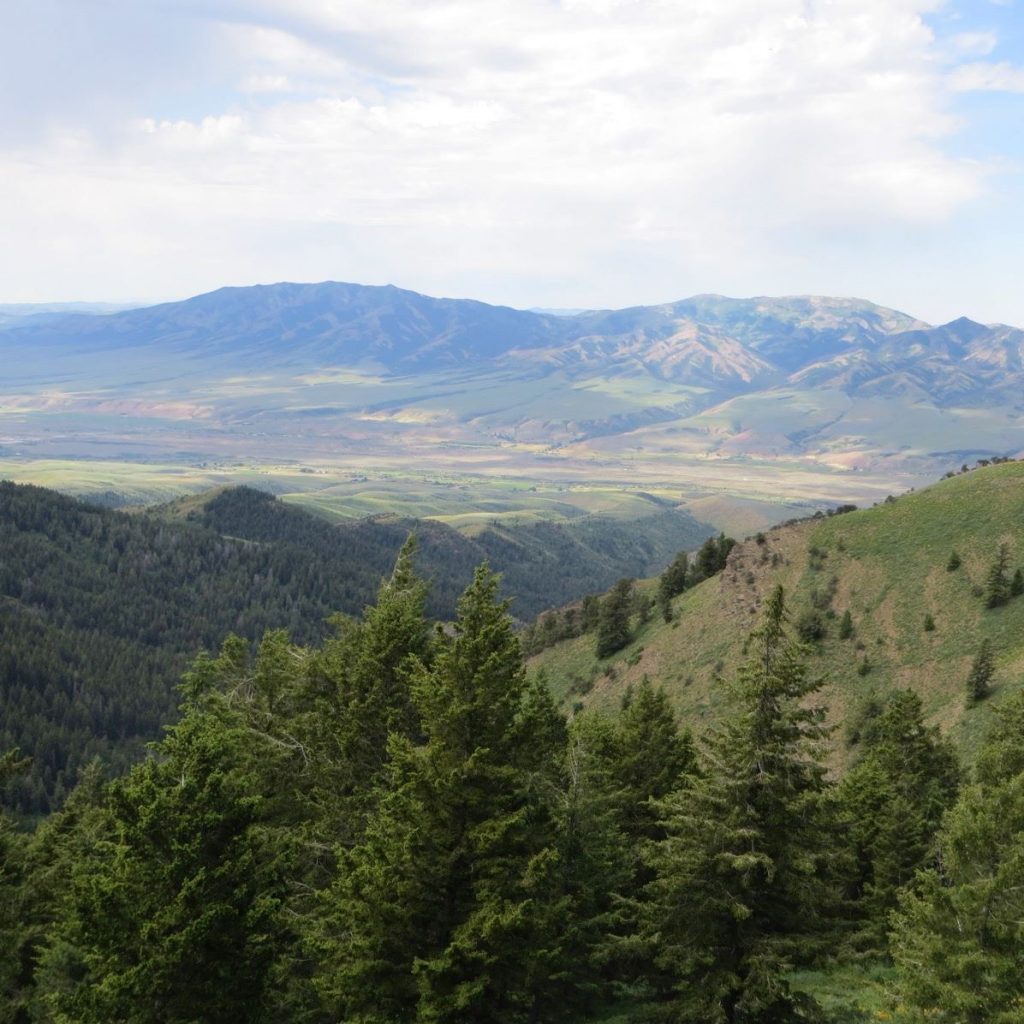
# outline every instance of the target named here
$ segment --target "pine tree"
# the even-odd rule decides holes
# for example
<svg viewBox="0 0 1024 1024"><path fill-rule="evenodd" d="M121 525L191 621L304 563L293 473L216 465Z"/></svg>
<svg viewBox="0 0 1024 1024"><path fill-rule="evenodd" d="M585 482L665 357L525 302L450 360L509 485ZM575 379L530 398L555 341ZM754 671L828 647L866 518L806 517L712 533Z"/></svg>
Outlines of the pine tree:
<svg viewBox="0 0 1024 1024"><path fill-rule="evenodd" d="M941 737L937 729L925 726L921 699L909 689L894 692L863 735L860 759L843 779L836 794L852 849L851 893L858 927L853 941L859 950L885 954L888 916L895 907L899 895L926 862L943 815L956 796L960 775L956 756L950 743Z"/></svg>
<svg viewBox="0 0 1024 1024"><path fill-rule="evenodd" d="M54 929L42 959L47 1005L62 1019L91 1024L127 1019L139 1024L204 1020L238 1022L276 1019L273 1001L267 997L278 981L274 968L286 945L294 941L280 914L285 896L285 866L273 840L260 825L262 799L258 780L245 763L246 732L198 711L187 715L160 745L161 760L149 760L112 785L108 797L110 836L73 867L63 916Z"/></svg>
<svg viewBox="0 0 1024 1024"><path fill-rule="evenodd" d="M309 742L320 755L317 801L323 809L330 808L324 825L333 830L346 829L357 835L372 808L374 780L385 768L389 755L389 736L395 733L409 737L419 736L419 721L411 690L411 677L414 666L429 662L431 641L425 616L426 586L415 573L416 537L410 536L400 551L392 575L381 583L376 605L366 608L361 622L336 619L337 633L313 658L310 669L316 698L306 710L305 723Z"/></svg>
<svg viewBox="0 0 1024 1024"><path fill-rule="evenodd" d="M664 621L669 622L672 618L672 599L685 591L689 581L689 565L687 553L683 551L678 554L673 561L659 577L658 596L658 602Z"/></svg>
<svg viewBox="0 0 1024 1024"><path fill-rule="evenodd" d="M633 580L624 578L619 580L601 602L597 631L596 652L598 658L606 658L626 646L631 641L630 620L633 598Z"/></svg>
<svg viewBox="0 0 1024 1024"><path fill-rule="evenodd" d="M0 1024L26 1019L21 1016L27 994L30 956L26 954L29 944L28 925L24 913L26 898L26 839L15 830L14 822L0 809L0 951ZM17 751L9 751L0 757L0 792L4 789L11 778L23 771L28 765L26 760L19 758Z"/></svg>
<svg viewBox="0 0 1024 1024"><path fill-rule="evenodd" d="M422 746L393 733L384 787L362 842L341 853L340 877L328 896L327 922L320 942L325 966L318 983L329 1004L346 1021L513 1022L526 1020L544 990L550 936L543 896L552 892L559 857L551 807L553 779L561 752L524 739L557 728L548 705L527 686L521 655L504 603L497 602L497 578L483 566L462 598L453 636L440 636L434 661L416 671L412 691L424 738Z"/></svg>
<svg viewBox="0 0 1024 1024"><path fill-rule="evenodd" d="M764 622L750 637L751 659L741 668L730 715L709 740L705 775L688 778L682 788L662 803L662 823L668 838L654 846L650 862L657 876L648 887L641 937L648 941L655 973L652 981L668 997L665 1019L726 1024L799 1021L806 1000L792 991L784 976L807 955L834 895L828 863L829 829L824 813L825 770L818 757L827 732L823 708L807 706L807 699L821 684L807 679L803 648L787 637L785 601L780 586L768 600Z"/></svg>
<svg viewBox="0 0 1024 1024"><path fill-rule="evenodd" d="M616 760L615 775L623 789L626 804L623 829L635 851L643 840L661 838L663 834L652 800L661 800L676 789L684 775L693 773L696 768L696 756L690 732L680 730L665 690L644 676L640 684L632 691L631 700L621 711L617 723Z"/></svg>
<svg viewBox="0 0 1024 1024"><path fill-rule="evenodd" d="M1011 597L1015 597L1024 595L1024 572L1021 568L1017 568L1014 573L1012 579L1009 592Z"/></svg>
<svg viewBox="0 0 1024 1024"><path fill-rule="evenodd" d="M981 644L972 664L967 681L967 697L969 703L978 703L989 695L995 667L990 641L986 638Z"/></svg>
<svg viewBox="0 0 1024 1024"><path fill-rule="evenodd" d="M73 976L64 971L37 971L36 966L47 950L49 938L67 913L67 901L74 872L113 839L113 824L105 804L105 786L101 764L94 760L82 770L77 784L62 807L42 822L28 841L24 860L25 870L21 904L18 910L21 925L20 946L10 963L20 962L21 972L18 995L8 1004L19 1022L29 1019L49 1020L42 1008L53 985L64 987ZM13 952L18 947L7 946Z"/></svg>
<svg viewBox="0 0 1024 1024"><path fill-rule="evenodd" d="M923 628L925 632L933 632L936 628L936 624L933 615L930 613L926 613L923 623Z"/></svg>
<svg viewBox="0 0 1024 1024"><path fill-rule="evenodd" d="M841 617L838 632L839 639L844 640L849 639L854 634L854 628L851 614L849 609L846 609Z"/></svg>
<svg viewBox="0 0 1024 1024"><path fill-rule="evenodd" d="M898 971L897 990L909 1021L955 1020L964 1024L1011 1024L1020 1020L1024 996L1024 973L1021 969L1021 951L1024 946L1024 694L1017 693L996 709L997 723L979 757L974 783L964 788L958 802L947 817L939 837L936 866L920 874L916 888L903 897L890 944Z"/></svg>
<svg viewBox="0 0 1024 1024"><path fill-rule="evenodd" d="M1011 583L1007 574L1009 561L1008 547L1005 543L1001 543L998 548L996 557L990 569L986 580L985 599L986 607L992 609L1006 604L1010 597Z"/></svg>
<svg viewBox="0 0 1024 1024"><path fill-rule="evenodd" d="M715 575L725 567L729 554L737 542L731 538L726 537L723 532L718 538L711 537L701 546L696 555L691 576L691 582L697 582Z"/></svg>
<svg viewBox="0 0 1024 1024"><path fill-rule="evenodd" d="M566 747L554 813L557 860L546 866L546 889L538 893L545 918L534 934L538 942L530 954L535 959L537 980L532 1007L533 1020L574 1023L589 1018L608 1003L615 978L609 963L608 936L615 926L620 896L629 887L629 841L620 827L623 796L612 753L616 740L614 727L605 716L586 714L574 718Z"/></svg>
<svg viewBox="0 0 1024 1024"><path fill-rule="evenodd" d="M955 550L951 552L946 564L946 570L951 572L959 569L962 563L960 555Z"/></svg>

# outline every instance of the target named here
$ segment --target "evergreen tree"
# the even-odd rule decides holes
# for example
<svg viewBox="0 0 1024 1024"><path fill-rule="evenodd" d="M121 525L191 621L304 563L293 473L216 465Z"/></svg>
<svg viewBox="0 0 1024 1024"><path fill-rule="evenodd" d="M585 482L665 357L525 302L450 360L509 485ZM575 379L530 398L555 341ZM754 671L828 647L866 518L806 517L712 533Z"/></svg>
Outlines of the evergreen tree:
<svg viewBox="0 0 1024 1024"><path fill-rule="evenodd" d="M854 634L854 628L851 614L849 609L844 611L840 621L838 632L839 639L844 640L849 639Z"/></svg>
<svg viewBox="0 0 1024 1024"><path fill-rule="evenodd" d="M654 846L650 861L657 877L648 887L641 937L648 942L655 972L652 980L668 998L665 1019L726 1024L799 1021L806 1000L792 991L784 976L811 953L813 937L833 901L828 863L829 829L825 816L825 770L819 760L820 746L827 735L823 708L808 706L806 699L821 685L807 679L803 648L787 636L784 596L780 586L768 600L764 622L750 637L751 657L740 672L730 715L709 741L705 775L688 778L682 788L662 803L662 823L668 838Z"/></svg>
<svg viewBox="0 0 1024 1024"><path fill-rule="evenodd" d="M614 976L609 964L608 933L614 928L619 897L629 885L629 842L621 828L622 789L616 774L614 757L615 731L607 717L587 713L574 719L565 753L554 813L557 859L547 866L546 890L538 894L544 917L536 932L537 946L529 952L536 962L532 1020L575 1023L588 1018L608 1003Z"/></svg>
<svg viewBox="0 0 1024 1024"><path fill-rule="evenodd" d="M996 557L990 569L986 579L985 599L986 607L992 609L1006 604L1010 596L1011 582L1008 576L1009 553L1006 543L1001 543L998 548Z"/></svg>
<svg viewBox="0 0 1024 1024"><path fill-rule="evenodd" d="M419 746L393 734L385 784L363 840L341 856L340 877L328 896L328 921L320 942L325 966L318 984L342 1019L369 1022L515 1022L528 1019L545 986L550 945L543 896L551 892L558 859L551 808L551 785L559 752L521 741L537 731L536 713L553 727L550 714L527 686L521 656L504 603L496 601L497 579L483 566L460 602L453 636L440 636L434 663L417 671L412 691L425 742Z"/></svg>
<svg viewBox="0 0 1024 1024"><path fill-rule="evenodd" d="M45 977L40 981L36 967L45 950L51 934L65 917L73 874L78 866L95 858L95 851L113 838L112 822L105 805L105 786L101 765L95 761L83 769L77 784L62 807L39 825L26 843L24 884L18 913L20 920L20 947L10 945L12 967L17 962L20 966L18 992L8 1005L19 1024L27 1020L50 1021L45 1005L50 988ZM51 970L49 978L63 988L73 975Z"/></svg>
<svg viewBox="0 0 1024 1024"><path fill-rule="evenodd" d="M898 973L897 990L910 1021L954 1020L966 1024L1017 1024L1024 1004L1024 972L1021 968L1021 952L1024 947L1024 694L1017 694L995 709L997 724L980 755L974 782L965 788L939 834L936 866L920 874L916 888L903 897L891 941Z"/></svg>
<svg viewBox="0 0 1024 1024"><path fill-rule="evenodd" d="M823 639L826 634L825 620L819 610L812 608L802 612L796 621L796 632L800 640L806 644L813 644Z"/></svg>
<svg viewBox="0 0 1024 1024"><path fill-rule="evenodd" d="M947 571L955 571L960 568L962 561L960 556L954 549L951 553L947 561L946 566Z"/></svg>
<svg viewBox="0 0 1024 1024"><path fill-rule="evenodd" d="M337 619L337 633L314 658L311 668L320 697L311 719L314 745L322 751L329 770L321 775L321 801L335 805L332 817L336 827L356 828L370 810L373 779L383 770L389 756L389 736L395 733L410 737L419 736L418 714L411 692L412 667L430 661L430 639L425 614L427 588L414 571L417 541L412 535L401 549L391 576L381 584L376 605L366 608L361 622Z"/></svg>
<svg viewBox="0 0 1024 1024"><path fill-rule="evenodd" d="M659 610L663 620L666 624L672 622L674 615L671 599L659 580L659 584L657 601Z"/></svg>
<svg viewBox="0 0 1024 1024"><path fill-rule="evenodd" d="M28 966L25 951L27 943L26 924L24 919L26 859L25 838L16 831L13 821L0 809L0 952L0 1024L9 1024L23 1018L20 1014L29 980L26 976ZM6 786L10 779L27 767L27 763L18 757L17 751L10 751L0 757L0 792Z"/></svg>
<svg viewBox="0 0 1024 1024"><path fill-rule="evenodd" d="M269 995L278 981L273 968L291 938L280 913L285 896L285 866L273 840L261 827L260 782L245 764L246 733L199 711L188 714L160 746L161 760L149 760L112 785L108 795L111 835L72 868L68 898L42 958L46 1002L59 1019L90 1024L120 1020L136 1022L253 1021L278 1019Z"/></svg>
<svg viewBox="0 0 1024 1024"><path fill-rule="evenodd" d="M1017 568L1014 572L1010 586L1010 596L1013 597L1024 595L1024 572L1021 568Z"/></svg>
<svg viewBox="0 0 1024 1024"><path fill-rule="evenodd" d="M934 837L943 815L956 796L960 770L952 747L935 728L925 727L921 699L909 689L894 692L863 734L859 761L842 780L837 796L852 850L851 890L858 927L853 942L860 950L885 954L888 916L896 906L898 896L931 855Z"/></svg>
<svg viewBox="0 0 1024 1024"><path fill-rule="evenodd" d="M597 631L596 652L598 658L606 658L626 646L631 641L630 614L632 609L634 581L624 578L619 580L601 602Z"/></svg>
<svg viewBox="0 0 1024 1024"><path fill-rule="evenodd" d="M925 632L933 632L936 628L936 624L933 615L930 613L926 613L923 623L923 628Z"/></svg>
<svg viewBox="0 0 1024 1024"><path fill-rule="evenodd" d="M972 664L967 681L967 695L969 703L978 703L989 695L995 667L990 641L986 638L981 644Z"/></svg>
<svg viewBox="0 0 1024 1024"><path fill-rule="evenodd" d="M661 800L677 788L683 776L695 772L696 756L690 732L680 730L665 690L645 676L632 693L630 702L622 708L617 723L615 775L622 789L626 804L622 827L634 851L645 840L658 839L664 836L652 801Z"/></svg>
<svg viewBox="0 0 1024 1024"><path fill-rule="evenodd" d="M649 845L665 839L665 831L660 819L659 803L679 787L686 776L696 773L696 756L690 732L680 730L666 692L644 676L639 686L631 689L624 698L613 732L613 743L606 748L606 756L618 788L618 830L624 841L622 864L624 872L619 891L621 897L609 929L609 963L622 979L643 975L650 949L636 937L647 886L655 875L646 861Z"/></svg>
<svg viewBox="0 0 1024 1024"><path fill-rule="evenodd" d="M682 593L686 588L689 582L689 565L687 552L683 551L678 554L673 561L659 577L658 594L658 602L664 621L669 622L672 618L672 599Z"/></svg>
<svg viewBox="0 0 1024 1024"><path fill-rule="evenodd" d="M690 582L697 582L709 578L724 569L730 552L737 542L731 538L726 537L724 533L715 538L709 538L699 549L695 558Z"/></svg>

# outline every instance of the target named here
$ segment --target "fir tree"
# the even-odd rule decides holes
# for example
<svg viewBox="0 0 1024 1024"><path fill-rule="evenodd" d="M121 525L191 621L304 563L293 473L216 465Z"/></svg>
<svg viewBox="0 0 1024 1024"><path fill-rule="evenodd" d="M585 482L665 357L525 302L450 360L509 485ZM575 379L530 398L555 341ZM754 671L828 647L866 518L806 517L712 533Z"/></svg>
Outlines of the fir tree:
<svg viewBox="0 0 1024 1024"><path fill-rule="evenodd" d="M1009 553L1006 543L1001 543L998 548L996 557L990 569L986 579L985 602L987 608L991 609L1004 605L1010 598L1011 582L1008 576Z"/></svg>
<svg viewBox="0 0 1024 1024"><path fill-rule="evenodd" d="M926 613L923 623L923 628L925 632L931 632L935 631L936 627L935 619L931 613Z"/></svg>
<svg viewBox="0 0 1024 1024"><path fill-rule="evenodd" d="M967 697L969 703L976 703L982 701L989 695L995 667L990 641L986 638L981 644L972 664L967 680Z"/></svg>
<svg viewBox="0 0 1024 1024"><path fill-rule="evenodd" d="M684 592L689 583L689 562L687 553L683 551L678 553L674 560L664 571L659 578L659 601L663 606L670 603L673 598Z"/></svg>
<svg viewBox="0 0 1024 1024"><path fill-rule="evenodd" d="M946 570L951 572L959 569L962 563L960 555L955 550L951 552L946 564Z"/></svg>
<svg viewBox="0 0 1024 1024"><path fill-rule="evenodd" d="M110 837L73 867L65 910L44 953L42 971L47 981L46 1001L59 1018L89 1024L127 1019L139 1024L204 1020L239 1022L277 1019L269 994L278 980L273 969L286 944L294 941L280 914L285 896L285 866L261 823L260 783L244 765L245 733L198 712L187 715L161 745L162 759L148 761L111 786L108 797Z"/></svg>
<svg viewBox="0 0 1024 1024"><path fill-rule="evenodd" d="M852 848L851 894L856 904L857 933L853 941L860 950L885 954L888 915L895 907L899 895L932 853L932 844L943 814L955 798L959 782L959 767L952 747L935 728L925 727L921 699L909 689L894 692L863 734L860 759L841 781L837 796Z"/></svg>
<svg viewBox="0 0 1024 1024"><path fill-rule="evenodd" d="M339 616L334 617L335 634L300 667L296 656L284 657L294 679L285 688L292 696L285 722L267 719L266 730L286 729L290 735L279 739L296 744L315 763L315 770L302 772L311 803L309 828L315 842L322 844L356 840L373 808L375 782L384 771L389 757L389 736L394 733L416 738L419 734L418 716L410 690L413 667L430 661L431 640L424 610L427 588L414 572L415 538L411 536L401 549L392 574L381 583L376 605L366 608L361 623Z"/></svg>
<svg viewBox="0 0 1024 1024"><path fill-rule="evenodd" d="M26 875L26 840L17 831L8 815L0 809L0 951L0 1024L21 1020L30 979L30 957L27 953L27 923L24 919ZM27 762L19 757L17 751L10 751L0 757L0 792L6 786L10 779L27 768Z"/></svg>
<svg viewBox="0 0 1024 1024"><path fill-rule="evenodd" d="M554 814L557 859L546 865L545 888L537 893L545 918L534 933L536 944L529 954L535 960L535 994L532 1001L532 1020L574 1023L589 1018L608 1003L614 978L609 963L608 936L615 926L619 898L629 885L630 843L620 827L623 790L615 772L615 729L605 716L584 714L573 721L563 761Z"/></svg>
<svg viewBox="0 0 1024 1024"><path fill-rule="evenodd" d="M1020 1020L1024 996L1024 973L1021 969L1021 951L1024 946L1024 695L1016 694L995 710L998 723L980 755L974 782L965 788L946 820L939 838L936 866L920 874L915 890L905 895L895 920L891 943L898 972L897 992L910 1021L953 1020L969 1024L1009 1024Z"/></svg>
<svg viewBox="0 0 1024 1024"><path fill-rule="evenodd" d="M1024 572L1021 568L1017 568L1014 573L1011 581L1009 593L1011 597L1015 597L1024 595Z"/></svg>
<svg viewBox="0 0 1024 1024"><path fill-rule="evenodd" d="M820 746L827 735L823 709L806 704L820 684L807 680L803 647L788 638L783 593L779 587L767 602L765 621L750 637L751 658L740 671L731 714L709 741L706 774L691 778L661 805L667 838L654 846L650 862L657 876L648 887L641 938L648 940L655 973L652 980L669 999L665 1009L666 1020L699 1022L789 1022L800 1019L804 999L792 991L784 976L810 953L814 936L832 902L824 802L825 770L819 760Z"/></svg>
<svg viewBox="0 0 1024 1024"><path fill-rule="evenodd" d="M691 575L691 582L697 582L715 575L725 567L729 554L736 543L732 538L725 537L724 533L715 538L713 537L706 540L696 554Z"/></svg>
<svg viewBox="0 0 1024 1024"><path fill-rule="evenodd" d="M631 641L630 618L633 601L633 581L625 578L618 581L601 602L597 631L596 652L598 658L606 658L626 646Z"/></svg>
<svg viewBox="0 0 1024 1024"><path fill-rule="evenodd" d="M393 734L385 783L363 840L350 851L341 851L340 877L328 896L327 923L321 939L324 967L318 984L330 1004L345 1020L448 1022L525 1021L545 989L550 941L544 896L551 894L559 860L551 807L551 783L559 754L542 743L523 743L526 737L555 727L549 705L527 686L521 655L504 603L496 601L497 579L483 566L460 602L454 636L439 636L435 660L415 673L413 695L425 742L418 746Z"/></svg>
<svg viewBox="0 0 1024 1024"><path fill-rule="evenodd" d="M846 609L841 617L838 629L838 635L839 639L844 640L849 639L854 634L854 628L851 614L849 609Z"/></svg>
<svg viewBox="0 0 1024 1024"><path fill-rule="evenodd" d="M19 991L9 1005L17 1021L51 1019L43 1008L52 987L64 988L76 976L62 971L37 971L37 963L44 957L51 934L57 929L68 912L67 902L74 872L78 866L95 858L95 852L113 839L113 825L105 803L105 786L100 762L94 761L83 769L77 784L60 810L52 814L35 830L26 846L24 883L18 912L20 919L20 946L6 946L11 952L11 964L20 963Z"/></svg>
<svg viewBox="0 0 1024 1024"><path fill-rule="evenodd" d="M632 690L630 702L621 710L617 723L616 762L615 775L622 787L626 804L623 829L635 850L642 841L659 838L663 835L652 800L661 800L677 788L683 776L695 772L696 757L692 739L688 731L680 730L665 690L644 676L639 686Z"/></svg>

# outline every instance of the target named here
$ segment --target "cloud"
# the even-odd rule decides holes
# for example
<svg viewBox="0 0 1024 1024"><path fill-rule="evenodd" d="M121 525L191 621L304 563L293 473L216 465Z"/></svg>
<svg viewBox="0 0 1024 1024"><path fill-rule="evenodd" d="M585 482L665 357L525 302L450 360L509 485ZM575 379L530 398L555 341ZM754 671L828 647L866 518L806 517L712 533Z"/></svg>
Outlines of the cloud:
<svg viewBox="0 0 1024 1024"><path fill-rule="evenodd" d="M1024 93L1024 67L1015 66L1007 62L990 63L982 62L975 62L956 67L950 77L951 88L957 92L986 91L1017 93Z"/></svg>
<svg viewBox="0 0 1024 1024"><path fill-rule="evenodd" d="M140 17L128 0L92 1L91 55L62 37L58 47L64 61L95 62L66 89L53 87L0 156L0 213L17 252L0 258L4 279L26 289L32 274L84 282L75 294L150 293L180 293L231 279L318 276L390 279L412 284L449 280L467 288L482 277L560 282L590 273L601 287L618 288L631 275L716 278L802 257L783 248L799 238L942 223L982 190L983 169L946 151L959 126L947 109L948 85L928 18L937 0L407 0L222 0L218 3L168 2ZM968 64L952 73L952 88L994 88L969 82L1017 81L1009 65ZM987 54L988 34L958 36L962 53ZM80 0L41 0L56 25ZM170 57L155 47L166 28Z"/></svg>

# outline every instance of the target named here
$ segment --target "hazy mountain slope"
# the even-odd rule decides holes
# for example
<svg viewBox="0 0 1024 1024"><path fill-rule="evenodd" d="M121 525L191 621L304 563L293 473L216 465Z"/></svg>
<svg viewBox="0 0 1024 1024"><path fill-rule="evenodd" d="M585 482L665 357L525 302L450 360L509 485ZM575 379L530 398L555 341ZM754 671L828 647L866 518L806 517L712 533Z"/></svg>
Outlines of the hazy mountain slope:
<svg viewBox="0 0 1024 1024"><path fill-rule="evenodd" d="M763 497L765 485L743 487L750 461L769 474L782 465L794 471L782 480L793 496L806 496L793 475L814 474L818 501L852 491L865 496L937 474L958 461L1024 450L1024 331L962 319L937 327L863 300L806 296L742 299L705 295L662 305L559 316L421 295L402 289L325 282L222 289L181 302L105 315L26 318L0 328L0 347L7 360L0 441L39 457L109 456L156 460L253 458L331 463L364 458L430 467L589 479L621 477L646 484L702 476L699 460L711 455L733 475L723 483L748 497ZM824 487L822 477L855 472L873 476Z"/></svg>
<svg viewBox="0 0 1024 1024"><path fill-rule="evenodd" d="M319 284L285 284L221 289L183 301L118 313L100 320L87 316L70 316L62 320L16 327L18 338L56 351L66 347L96 354L145 346L203 363L234 365L240 370L370 364L396 372L489 359L516 345L557 336L557 318L466 300L432 298L391 286L377 287L328 282Z"/></svg>
<svg viewBox="0 0 1024 1024"><path fill-rule="evenodd" d="M1024 596L988 611L980 594L999 543L1009 545L1011 568L1024 565L1024 462L977 469L868 510L776 528L735 548L725 572L685 593L675 602L676 621L667 625L658 620L643 629L632 645L605 663L593 656L593 635L562 643L533 659L533 668L544 668L558 693L573 701L609 706L645 674L665 684L686 719L697 727L713 719L724 695L727 680L743 656L743 641L757 621L763 599L777 583L786 588L794 621L817 604L830 609L824 640L813 646L812 669L827 678L824 694L835 723L850 724L866 695L893 687L912 687L922 696L929 717L950 731L964 749L971 752L995 702L1024 683ZM989 703L967 710L964 680L982 638L990 638L997 655L996 691ZM855 625L852 638L839 639L839 620L848 609ZM961 568L947 572L947 560L954 549L962 558ZM848 755L841 735L837 737L835 758L840 762ZM932 614L937 628L932 633L924 630L925 615ZM858 674L866 658L870 671Z"/></svg>

